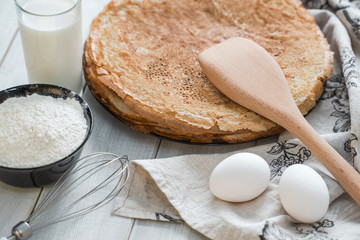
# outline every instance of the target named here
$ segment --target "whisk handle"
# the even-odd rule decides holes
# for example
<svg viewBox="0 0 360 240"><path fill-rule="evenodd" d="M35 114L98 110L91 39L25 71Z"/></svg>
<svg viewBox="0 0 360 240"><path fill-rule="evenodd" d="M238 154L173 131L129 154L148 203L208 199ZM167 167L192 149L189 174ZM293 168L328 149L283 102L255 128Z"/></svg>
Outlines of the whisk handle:
<svg viewBox="0 0 360 240"><path fill-rule="evenodd" d="M20 222L12 228L12 234L16 236L18 238L22 240L23 239L25 239L29 238L32 234L32 230L29 224L25 221L22 221Z"/></svg>
<svg viewBox="0 0 360 240"><path fill-rule="evenodd" d="M32 235L32 230L29 224L25 221L22 221L20 222L12 228L12 235L7 238L5 237L1 237L0 240L18 240L16 239L24 240L28 238Z"/></svg>

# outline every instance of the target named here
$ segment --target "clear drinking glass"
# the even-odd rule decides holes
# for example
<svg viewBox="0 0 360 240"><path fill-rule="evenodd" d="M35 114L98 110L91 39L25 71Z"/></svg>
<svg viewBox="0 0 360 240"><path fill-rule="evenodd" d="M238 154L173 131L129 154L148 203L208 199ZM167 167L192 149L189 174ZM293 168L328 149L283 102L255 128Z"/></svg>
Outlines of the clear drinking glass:
<svg viewBox="0 0 360 240"><path fill-rule="evenodd" d="M61 86L72 90L79 93L82 87L82 21L81 0L14 0L16 6L21 37L29 81L31 83L46 83Z"/></svg>

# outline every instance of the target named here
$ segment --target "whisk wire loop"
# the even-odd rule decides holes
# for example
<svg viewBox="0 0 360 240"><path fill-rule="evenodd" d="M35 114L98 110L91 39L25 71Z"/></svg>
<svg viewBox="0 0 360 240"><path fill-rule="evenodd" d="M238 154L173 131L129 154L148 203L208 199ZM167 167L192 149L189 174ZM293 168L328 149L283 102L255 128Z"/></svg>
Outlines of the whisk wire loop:
<svg viewBox="0 0 360 240"><path fill-rule="evenodd" d="M124 186L128 179L130 174L129 169L129 161L127 156L120 157L114 154L101 152L92 154L79 159L74 166L64 173L64 174L45 195L43 199L26 221L30 224L32 231L36 231L47 226L86 214L105 205L115 198L119 192ZM75 199L68 203L64 200L63 196L71 194L75 195ZM83 185L84 182L92 186L91 189ZM70 198L66 197L65 200Z"/></svg>
<svg viewBox="0 0 360 240"><path fill-rule="evenodd" d="M75 164L64 173L62 177L58 180L44 197L33 213L27 220L28 221L30 220L34 221L43 211L43 209L47 209L47 207L49 203L49 198L53 201L57 199L57 197L63 193L63 191L68 190L67 188L61 188L66 182L68 178L68 175L73 174L77 174L75 173L79 171L83 168L82 166L87 163L86 162L91 160L99 156L102 156L109 155L117 159L118 157L117 155L110 153L96 153L89 155L79 159ZM89 164L90 165L96 164L98 163L94 162ZM55 196L53 195L56 194Z"/></svg>

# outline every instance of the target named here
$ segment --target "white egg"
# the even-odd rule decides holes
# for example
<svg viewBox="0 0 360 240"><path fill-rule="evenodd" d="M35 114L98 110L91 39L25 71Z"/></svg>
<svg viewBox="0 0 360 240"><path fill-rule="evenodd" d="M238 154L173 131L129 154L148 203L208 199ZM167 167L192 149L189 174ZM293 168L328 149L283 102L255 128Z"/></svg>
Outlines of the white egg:
<svg viewBox="0 0 360 240"><path fill-rule="evenodd" d="M283 206L287 213L295 219L301 222L310 223L318 221L326 214L329 204L329 192L326 183L316 171L306 165L300 164L294 164L286 169L280 178L279 189L280 199Z"/></svg>
<svg viewBox="0 0 360 240"><path fill-rule="evenodd" d="M252 153L237 153L225 159L216 166L211 174L209 181L209 186L212 193L217 197L223 200L231 202L239 202L248 201L257 197L267 188L270 180L270 170L266 161L261 157Z"/></svg>

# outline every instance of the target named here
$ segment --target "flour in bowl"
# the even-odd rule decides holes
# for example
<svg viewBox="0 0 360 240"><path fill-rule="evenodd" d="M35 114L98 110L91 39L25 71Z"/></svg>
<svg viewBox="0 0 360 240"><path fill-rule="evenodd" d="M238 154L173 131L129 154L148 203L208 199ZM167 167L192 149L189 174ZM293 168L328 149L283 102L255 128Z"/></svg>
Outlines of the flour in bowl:
<svg viewBox="0 0 360 240"><path fill-rule="evenodd" d="M80 146L86 136L87 130L87 123L82 110L80 103L73 99L64 99L35 94L24 97L10 98L0 104L0 166L15 168L27 168L36 167L52 163L65 157L70 154Z"/></svg>

